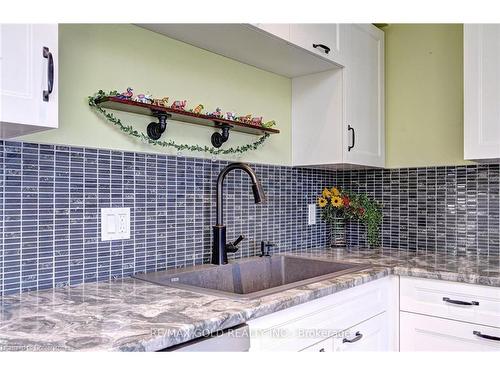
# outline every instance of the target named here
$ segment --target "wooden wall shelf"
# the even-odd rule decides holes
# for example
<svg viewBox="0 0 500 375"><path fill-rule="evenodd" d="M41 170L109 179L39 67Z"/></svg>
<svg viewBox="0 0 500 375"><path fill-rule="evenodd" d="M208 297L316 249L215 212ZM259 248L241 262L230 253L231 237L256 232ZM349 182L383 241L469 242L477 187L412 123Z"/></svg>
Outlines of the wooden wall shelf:
<svg viewBox="0 0 500 375"><path fill-rule="evenodd" d="M213 127L220 129L227 132L227 130L236 131L249 134L262 135L267 133L272 134L277 134L280 132L278 129L270 128L224 119L202 114L197 114L187 111L180 110L124 99L111 96L107 96L96 100L96 102L100 107L116 110L157 117L161 120L160 115L168 116L168 119L198 125Z"/></svg>

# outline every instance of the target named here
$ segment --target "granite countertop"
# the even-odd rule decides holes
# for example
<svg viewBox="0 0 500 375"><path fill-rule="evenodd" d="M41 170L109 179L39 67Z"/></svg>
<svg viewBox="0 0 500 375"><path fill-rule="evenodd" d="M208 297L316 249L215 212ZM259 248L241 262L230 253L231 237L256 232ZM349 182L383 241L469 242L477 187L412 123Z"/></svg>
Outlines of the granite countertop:
<svg viewBox="0 0 500 375"><path fill-rule="evenodd" d="M187 341L208 333L238 325L252 319L393 274L431 278L496 286L500 286L500 257L471 258L434 256L386 249L372 250L351 249L342 251L326 249L315 249L291 254L325 258L340 261L372 264L367 269L252 300L238 300L212 296L156 285L130 278L108 282L99 282L4 297L0 302L0 351L16 350L37 351L156 351Z"/></svg>
<svg viewBox="0 0 500 375"><path fill-rule="evenodd" d="M334 250L309 250L301 253L307 253L313 256L322 256L321 253L328 253L328 258L332 260L357 263L364 263L381 266L390 267L393 273L400 276L409 276L467 283L500 287L500 255L488 256L460 256L435 253L428 254L424 252L403 251L396 249L381 248L377 249L359 249L352 248L345 250L340 249Z"/></svg>

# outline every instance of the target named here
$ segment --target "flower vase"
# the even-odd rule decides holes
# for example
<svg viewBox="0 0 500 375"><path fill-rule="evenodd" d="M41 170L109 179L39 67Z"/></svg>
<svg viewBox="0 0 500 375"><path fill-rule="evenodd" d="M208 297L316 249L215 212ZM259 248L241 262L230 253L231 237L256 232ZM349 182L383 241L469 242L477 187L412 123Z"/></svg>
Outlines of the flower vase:
<svg viewBox="0 0 500 375"><path fill-rule="evenodd" d="M345 221L345 217L335 215L333 219L330 224L330 248L342 248L346 247L346 238Z"/></svg>

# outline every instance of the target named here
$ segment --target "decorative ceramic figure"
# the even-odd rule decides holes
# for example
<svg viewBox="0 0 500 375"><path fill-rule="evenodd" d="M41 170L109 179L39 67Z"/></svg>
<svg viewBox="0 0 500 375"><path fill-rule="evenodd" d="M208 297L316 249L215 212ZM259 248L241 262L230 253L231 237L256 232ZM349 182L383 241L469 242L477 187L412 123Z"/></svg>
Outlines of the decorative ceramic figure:
<svg viewBox="0 0 500 375"><path fill-rule="evenodd" d="M133 89L129 87L126 90L126 92L122 92L121 94L117 94L116 97L120 99L132 99L133 95Z"/></svg>
<svg viewBox="0 0 500 375"><path fill-rule="evenodd" d="M205 107L201 104L200 104L194 108L192 112L196 114L200 114L201 112L204 108Z"/></svg>
<svg viewBox="0 0 500 375"><path fill-rule="evenodd" d="M169 97L164 97L161 99L153 99L153 105L163 107L167 107L168 105L168 103Z"/></svg>
<svg viewBox="0 0 500 375"><path fill-rule="evenodd" d="M236 117L236 113L234 112L226 112L226 119L229 120L235 121Z"/></svg>
<svg viewBox="0 0 500 375"><path fill-rule="evenodd" d="M207 113L207 115L220 118L223 117L221 108L217 107L215 111L210 113Z"/></svg>
<svg viewBox="0 0 500 375"><path fill-rule="evenodd" d="M273 120L269 120L271 121L268 121L262 124L262 126L266 128L270 128L276 125L276 122Z"/></svg>
<svg viewBox="0 0 500 375"><path fill-rule="evenodd" d="M138 94L135 100L138 102L147 104L151 104L153 102L152 95L150 94Z"/></svg>
<svg viewBox="0 0 500 375"><path fill-rule="evenodd" d="M251 114L247 114L249 115L241 116L237 117L236 120L237 121L245 123L251 123L252 116Z"/></svg>
<svg viewBox="0 0 500 375"><path fill-rule="evenodd" d="M260 117L253 117L251 120L251 125L260 126L262 125L262 116Z"/></svg>
<svg viewBox="0 0 500 375"><path fill-rule="evenodd" d="M173 109L180 110L184 110L187 103L188 102L185 100L180 101L178 100L175 101L174 101L171 107Z"/></svg>

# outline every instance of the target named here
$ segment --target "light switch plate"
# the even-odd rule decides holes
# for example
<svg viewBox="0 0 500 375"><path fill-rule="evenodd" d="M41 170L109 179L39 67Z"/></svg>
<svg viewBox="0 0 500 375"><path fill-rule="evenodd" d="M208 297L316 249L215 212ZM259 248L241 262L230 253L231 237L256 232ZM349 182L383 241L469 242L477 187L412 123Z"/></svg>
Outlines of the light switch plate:
<svg viewBox="0 0 500 375"><path fill-rule="evenodd" d="M308 225L315 225L316 223L316 204L309 204L308 207Z"/></svg>
<svg viewBox="0 0 500 375"><path fill-rule="evenodd" d="M101 241L106 241L124 239L130 239L130 208L101 208Z"/></svg>

